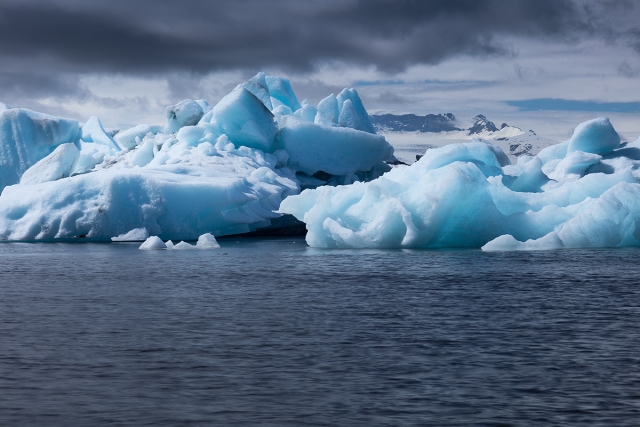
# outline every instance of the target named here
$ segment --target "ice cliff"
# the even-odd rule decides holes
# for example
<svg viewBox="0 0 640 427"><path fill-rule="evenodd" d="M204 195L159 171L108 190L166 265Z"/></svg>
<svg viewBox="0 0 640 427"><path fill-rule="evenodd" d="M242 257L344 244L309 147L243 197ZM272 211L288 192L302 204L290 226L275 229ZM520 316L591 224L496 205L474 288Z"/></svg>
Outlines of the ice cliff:
<svg viewBox="0 0 640 427"><path fill-rule="evenodd" d="M323 187L303 191L300 195L287 198L281 205L280 212L291 213L308 225L307 241L311 246L333 248L406 248L481 247L485 251L640 246L640 139L623 144L608 119L600 118L579 124L570 140L544 149L537 155L521 157L514 166L497 146L481 141L450 145L430 150L414 165L396 168L375 180L342 187Z"/></svg>
<svg viewBox="0 0 640 427"><path fill-rule="evenodd" d="M237 87L212 108L205 100L186 100L166 108L166 123L162 125L144 124L113 134L106 132L98 117L92 117L82 126L77 122L0 104L0 240L14 241L80 239L94 241L127 240L129 236L158 236L163 239L194 240L206 232L217 236L245 232L269 225L271 219L281 216L277 211L283 199L304 189L326 184L337 185L376 178L391 168L383 162L393 158L393 149L383 137L376 135L356 90L348 89L322 100L316 108L305 101L299 102L288 80L260 74Z"/></svg>

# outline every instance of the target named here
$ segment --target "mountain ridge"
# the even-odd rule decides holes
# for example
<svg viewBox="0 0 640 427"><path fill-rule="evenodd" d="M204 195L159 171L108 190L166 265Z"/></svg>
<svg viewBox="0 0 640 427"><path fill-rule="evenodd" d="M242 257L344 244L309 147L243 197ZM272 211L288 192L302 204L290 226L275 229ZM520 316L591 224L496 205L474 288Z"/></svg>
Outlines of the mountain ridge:
<svg viewBox="0 0 640 427"><path fill-rule="evenodd" d="M468 128L463 128L459 126L457 118L451 113L429 114L422 116L411 114L403 114L399 115L388 113L387 114L373 115L369 116L374 127L377 132L410 132L433 133L460 131L468 131L467 135L478 135L484 132L496 132L507 127L519 128L503 123L499 129L492 121L490 121L482 114L476 115L473 119L473 125Z"/></svg>

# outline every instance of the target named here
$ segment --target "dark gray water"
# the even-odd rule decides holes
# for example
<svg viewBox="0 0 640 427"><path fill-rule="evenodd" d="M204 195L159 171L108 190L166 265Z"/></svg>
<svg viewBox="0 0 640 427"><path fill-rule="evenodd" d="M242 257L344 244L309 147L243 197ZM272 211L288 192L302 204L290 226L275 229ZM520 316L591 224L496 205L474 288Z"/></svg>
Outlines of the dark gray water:
<svg viewBox="0 0 640 427"><path fill-rule="evenodd" d="M0 426L447 426L470 425L505 426L628 426L640 424L640 250L580 250L527 253L483 253L479 251L326 251L310 249L299 239L223 239L221 251L139 251L136 244L0 244Z"/></svg>

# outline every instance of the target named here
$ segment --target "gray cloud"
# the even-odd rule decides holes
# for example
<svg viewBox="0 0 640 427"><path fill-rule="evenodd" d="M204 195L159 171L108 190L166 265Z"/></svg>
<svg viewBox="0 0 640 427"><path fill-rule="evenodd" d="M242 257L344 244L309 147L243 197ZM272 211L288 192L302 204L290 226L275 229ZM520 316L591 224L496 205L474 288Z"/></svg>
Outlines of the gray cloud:
<svg viewBox="0 0 640 427"><path fill-rule="evenodd" d="M619 64L617 68L619 76L620 75L629 78L635 78L639 76L640 76L640 69L632 67L629 63L629 62L625 60Z"/></svg>
<svg viewBox="0 0 640 427"><path fill-rule="evenodd" d="M592 9L570 0L430 0L426 1L354 0L330 0L301 2L290 0L195 0L159 2L155 0L112 0L108 2L22 0L9 0L0 4L0 58L4 61L29 57L54 62L58 71L147 73L173 71L186 71L201 73L226 69L258 69L271 66L300 71L311 70L321 61L335 60L364 65L373 65L383 70L395 71L412 64L423 63L432 64L454 55L484 56L510 54L510 47L500 41L503 36L536 37L564 41L611 32Z"/></svg>
<svg viewBox="0 0 640 427"><path fill-rule="evenodd" d="M105 104L110 100L95 100L89 90L78 82L81 74L96 74L159 77L167 81L172 96L199 96L201 78L211 72L233 70L248 76L262 69L279 69L301 77L327 63L367 66L392 74L417 64L436 64L455 56L488 57L517 56L517 49L511 45L514 38L540 40L551 43L572 43L593 37L611 43L621 40L640 53L640 31L631 17L622 29L618 19L637 15L637 3L621 0L394 0L194 0L172 1L146 0L0 0L0 97L10 103L52 96L60 99L91 100ZM535 75L537 70L521 68L514 70L521 79Z"/></svg>

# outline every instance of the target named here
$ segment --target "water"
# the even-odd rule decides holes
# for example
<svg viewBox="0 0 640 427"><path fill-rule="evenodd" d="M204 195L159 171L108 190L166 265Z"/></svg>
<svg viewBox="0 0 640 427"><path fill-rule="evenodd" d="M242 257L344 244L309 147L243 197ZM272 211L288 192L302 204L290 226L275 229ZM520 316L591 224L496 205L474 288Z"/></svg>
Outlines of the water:
<svg viewBox="0 0 640 427"><path fill-rule="evenodd" d="M483 253L479 251L327 251L310 249L299 239L225 239L221 251L145 252L130 244L0 244L0 426L448 426L471 425L504 426L566 425L615 426L638 425L640 418L640 323L639 250L581 250L527 253Z"/></svg>

